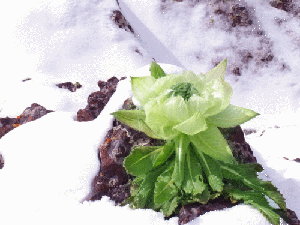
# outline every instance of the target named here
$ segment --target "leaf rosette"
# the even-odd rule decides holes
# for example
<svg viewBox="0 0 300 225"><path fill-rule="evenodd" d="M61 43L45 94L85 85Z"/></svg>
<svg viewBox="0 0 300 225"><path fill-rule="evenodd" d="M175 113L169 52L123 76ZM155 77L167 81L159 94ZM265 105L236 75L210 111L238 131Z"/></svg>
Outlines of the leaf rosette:
<svg viewBox="0 0 300 225"><path fill-rule="evenodd" d="M166 141L164 146L134 146L129 156L124 159L124 166L127 172L135 176L131 189L131 197L124 201L123 205L129 203L132 208L151 208L157 211L162 211L166 216L170 216L182 205L197 202L205 204L210 200L222 195L234 202L241 200L256 207L272 223L279 224L279 216L263 197L268 195L284 212L286 209L285 202L283 197L274 185L264 182L257 178L257 172L262 172L262 167L258 164L239 165L233 156L229 146L218 128L224 128L235 127L250 120L259 114L251 110L230 104L233 90L229 83L224 81L227 64L226 59L206 74L195 75L192 71L185 71L181 74L166 74L158 64L152 62L150 68L151 76L145 77L131 77L131 84L134 97L140 104L140 110L119 110L113 114L119 121L155 139L162 139Z"/></svg>

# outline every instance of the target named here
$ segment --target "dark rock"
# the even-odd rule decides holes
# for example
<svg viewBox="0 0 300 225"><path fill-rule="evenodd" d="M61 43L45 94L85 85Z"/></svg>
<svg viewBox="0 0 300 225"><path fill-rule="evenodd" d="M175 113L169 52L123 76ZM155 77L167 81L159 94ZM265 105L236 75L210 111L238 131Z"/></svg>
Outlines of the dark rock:
<svg viewBox="0 0 300 225"><path fill-rule="evenodd" d="M93 114L91 110L87 109L80 109L77 113L77 121L91 121L95 119L96 118L94 114Z"/></svg>
<svg viewBox="0 0 300 225"><path fill-rule="evenodd" d="M19 119L15 118L11 118L7 117L5 118L0 118L0 139L7 133L12 130L20 124Z"/></svg>
<svg viewBox="0 0 300 225"><path fill-rule="evenodd" d="M248 12L246 8L247 7L242 7L237 4L238 5L233 5L230 12L229 11L228 15L231 21L231 26L234 27L237 25L242 26L247 26L252 24L253 22L248 17Z"/></svg>
<svg viewBox="0 0 300 225"><path fill-rule="evenodd" d="M25 78L27 79L23 79L22 82L28 81L32 79L30 78Z"/></svg>
<svg viewBox="0 0 300 225"><path fill-rule="evenodd" d="M270 2L270 5L275 8L288 12L292 10L294 5L292 1L293 0L274 0Z"/></svg>
<svg viewBox="0 0 300 225"><path fill-rule="evenodd" d="M240 126L237 126L233 128L219 128L220 131L223 135L232 151L233 155L238 162L243 164L248 163L257 163L257 161L254 155L253 156L253 151L251 150L250 145L246 142L245 141L244 134Z"/></svg>
<svg viewBox="0 0 300 225"><path fill-rule="evenodd" d="M92 195L91 199L92 201L101 199L104 196L108 196L117 203L123 202L126 198L130 197L130 183L132 179L131 175L127 174L123 166L124 158L129 155L131 148L135 145L161 145L165 143L164 141L150 138L143 133L135 130L121 123L115 119L113 122L113 128L109 130L105 138L106 141L100 146L98 157L101 163L100 169L98 174L94 179ZM127 99L121 109L134 109L135 107L131 100Z"/></svg>
<svg viewBox="0 0 300 225"><path fill-rule="evenodd" d="M4 166L4 160L2 155L0 152L0 168L1 170Z"/></svg>
<svg viewBox="0 0 300 225"><path fill-rule="evenodd" d="M261 61L265 62L269 62L273 60L274 56L272 54L268 54L262 58Z"/></svg>
<svg viewBox="0 0 300 225"><path fill-rule="evenodd" d="M130 32L134 34L134 31L129 23L122 14L121 11L117 10L114 10L112 13L111 17L110 17L115 24L120 28L125 29L125 30Z"/></svg>
<svg viewBox="0 0 300 225"><path fill-rule="evenodd" d="M0 118L0 138L10 131L19 126L28 122L33 121L39 118L40 118L50 112L54 112L52 110L48 110L42 106L36 103L33 103L31 106L26 108L21 115L16 118L10 118L8 117L4 118Z"/></svg>
<svg viewBox="0 0 300 225"><path fill-rule="evenodd" d="M48 110L44 107L36 103L34 103L29 107L27 107L19 117L21 125L35 120L42 117L43 116L51 112L55 112L51 110Z"/></svg>
<svg viewBox="0 0 300 225"><path fill-rule="evenodd" d="M82 85L80 83L76 82L75 85L73 83L69 82L64 82L66 83L62 83L55 85L58 86L60 88L67 89L71 91L71 92L75 92L77 89L82 87Z"/></svg>
<svg viewBox="0 0 300 225"><path fill-rule="evenodd" d="M300 158L295 158L297 159L293 159L293 161L300 163Z"/></svg>
<svg viewBox="0 0 300 225"><path fill-rule="evenodd" d="M116 89L119 79L115 77L112 77L105 82L103 81L98 81L98 85L100 89L100 91L94 92L89 95L88 100L88 104L85 109L80 109L77 113L77 121L91 121L95 119L101 112L104 108L105 106L108 102L110 98L114 93ZM120 80L126 79L123 76Z"/></svg>
<svg viewBox="0 0 300 225"><path fill-rule="evenodd" d="M238 75L236 76L241 76L240 70L239 67L235 67L233 70L233 74Z"/></svg>
<svg viewBox="0 0 300 225"><path fill-rule="evenodd" d="M277 212L280 216L282 218L290 225L300 225L300 221L297 216L295 212L289 209L288 208L286 212L285 212L279 209L276 210Z"/></svg>
<svg viewBox="0 0 300 225"><path fill-rule="evenodd" d="M207 204L195 203L189 204L181 207L178 217L179 217L178 224L181 225L185 224L204 214L208 212L217 210L221 210L225 208L230 208L234 206L239 204L241 202L233 203L228 199L225 199L221 197L211 200L209 200Z"/></svg>

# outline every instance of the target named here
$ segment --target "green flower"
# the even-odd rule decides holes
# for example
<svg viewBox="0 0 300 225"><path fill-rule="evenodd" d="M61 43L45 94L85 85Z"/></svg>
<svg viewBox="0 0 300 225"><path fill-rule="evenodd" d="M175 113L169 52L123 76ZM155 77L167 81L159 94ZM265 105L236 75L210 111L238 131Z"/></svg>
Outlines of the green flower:
<svg viewBox="0 0 300 225"><path fill-rule="evenodd" d="M185 71L181 74L172 74L157 78L151 77L131 77L132 87L132 91L135 97L140 103L145 111L146 117L145 123L159 136L163 139L172 139L182 133L190 135L194 135L207 129L207 125L206 118L219 113L229 105L232 94L232 89L229 83L224 81L224 76L226 68L226 59L217 66L217 67L206 74L195 75L192 71L187 72Z"/></svg>
<svg viewBox="0 0 300 225"><path fill-rule="evenodd" d="M166 74L158 64L152 62L150 69L152 75L148 77L131 77L132 92L141 105L140 110L119 110L113 114L119 121L153 138L167 140L163 146L143 146L137 145L132 148L130 155L125 158L124 165L127 172L136 177L133 181L131 188L131 197L121 204L129 203L131 208L151 208L157 211L162 211L165 216L170 216L183 205L196 202L206 204L209 200L222 196L229 199L233 202L242 199L245 204L250 204L255 207L273 224L280 225L280 213L286 211L285 199L275 186L269 182L265 182L257 178L257 172L264 170L260 164L252 164L240 165L236 162L226 141L218 128L234 127L251 119L260 114L251 110L231 105L232 88L224 79L227 62L225 58L217 67L205 74L196 75L191 71L180 74ZM279 211L272 208L264 197L269 197L280 207Z"/></svg>
<svg viewBox="0 0 300 225"><path fill-rule="evenodd" d="M183 134L188 136L187 143L192 142L198 149L216 159L226 162L233 162L234 160L230 149L217 127L227 128L228 127L234 127L251 119L259 114L251 110L231 105L230 101L233 91L229 83L224 81L224 77L227 65L227 59L226 59L206 74L195 75L192 71L185 71L181 74L165 74L159 65L153 62L150 68L151 76L145 77L131 77L132 92L137 101L141 104L140 110L121 110L113 114L118 120L138 130L142 131L152 138L168 140L178 140Z"/></svg>

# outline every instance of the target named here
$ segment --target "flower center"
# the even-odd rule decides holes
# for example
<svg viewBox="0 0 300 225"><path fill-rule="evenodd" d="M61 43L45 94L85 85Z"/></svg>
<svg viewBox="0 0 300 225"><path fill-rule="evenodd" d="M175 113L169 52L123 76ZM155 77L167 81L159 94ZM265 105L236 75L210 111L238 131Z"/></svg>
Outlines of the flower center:
<svg viewBox="0 0 300 225"><path fill-rule="evenodd" d="M181 82L177 84L172 86L171 88L172 90L168 95L168 97L175 96L179 96L179 95L184 98L185 101L188 101L190 97L194 94L198 94L199 96L199 93L195 87L190 83L185 82Z"/></svg>

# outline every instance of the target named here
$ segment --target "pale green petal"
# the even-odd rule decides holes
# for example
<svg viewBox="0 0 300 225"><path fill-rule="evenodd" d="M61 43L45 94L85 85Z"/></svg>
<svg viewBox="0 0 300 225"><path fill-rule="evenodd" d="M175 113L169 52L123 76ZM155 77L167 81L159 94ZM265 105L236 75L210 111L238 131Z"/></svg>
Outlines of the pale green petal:
<svg viewBox="0 0 300 225"><path fill-rule="evenodd" d="M188 107L187 109L187 104L184 99L180 96L175 96L177 97L173 97L167 98L161 106L161 110L164 114L168 120L172 121L174 125L181 123L189 118Z"/></svg>
<svg viewBox="0 0 300 225"><path fill-rule="evenodd" d="M142 106L143 105L148 101L152 94L151 91L151 87L155 84L156 80L156 79L150 76L146 76L148 77L131 77L131 80L132 92L134 96L139 102Z"/></svg>
<svg viewBox="0 0 300 225"><path fill-rule="evenodd" d="M206 75L206 82L210 82L212 80L222 78L223 80L226 72L227 64L227 58L225 59L221 62L214 68L207 73L206 73L205 77Z"/></svg>
<svg viewBox="0 0 300 225"><path fill-rule="evenodd" d="M235 106L230 104L226 109L217 114L207 118L207 119L210 123L222 128L234 127L250 120L259 114L255 112L252 110L241 107Z"/></svg>
<svg viewBox="0 0 300 225"><path fill-rule="evenodd" d="M207 88L209 91L209 85L212 92L210 97L210 101L211 101L213 106L206 111L204 115L206 117L214 115L220 112L226 108L230 103L233 91L232 88L229 83L225 82L224 80L220 78L219 80L215 80L209 83Z"/></svg>
<svg viewBox="0 0 300 225"><path fill-rule="evenodd" d="M209 100L209 96L206 91L204 93L200 95L202 96L198 96L194 94L189 100L188 102L187 100L187 105L188 109L189 117L193 116L196 112L199 112L203 115L206 111L211 105L211 103Z"/></svg>
<svg viewBox="0 0 300 225"><path fill-rule="evenodd" d="M176 137L179 133L179 131L173 130L174 123L171 121L167 119L166 115L162 112L161 105L159 102L159 99L154 99L150 101L149 101L144 107L146 115L146 119L145 121L148 126L159 136L163 139L167 140Z"/></svg>
<svg viewBox="0 0 300 225"><path fill-rule="evenodd" d="M207 125L205 119L200 113L201 112L197 112L191 117L180 124L174 126L174 129L179 131L188 135L194 135L198 133L207 129Z"/></svg>

